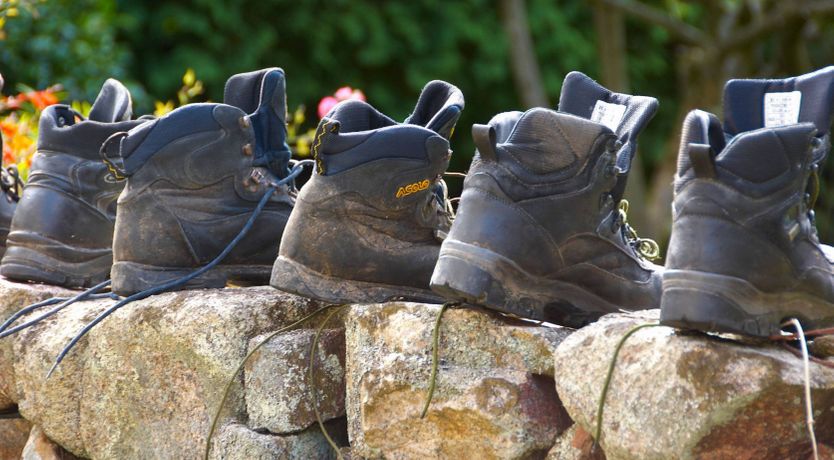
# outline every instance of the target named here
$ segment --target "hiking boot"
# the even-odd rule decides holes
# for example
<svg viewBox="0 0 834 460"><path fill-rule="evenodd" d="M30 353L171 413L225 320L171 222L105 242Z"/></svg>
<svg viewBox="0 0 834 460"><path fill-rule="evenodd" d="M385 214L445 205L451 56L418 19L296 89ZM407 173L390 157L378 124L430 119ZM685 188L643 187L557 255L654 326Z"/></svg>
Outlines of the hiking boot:
<svg viewBox="0 0 834 460"><path fill-rule="evenodd" d="M126 178L127 185L119 200L113 247L112 290L121 295L129 295L187 275L215 259L240 232L269 188L264 178L285 178L289 173L290 150L286 142L286 101L284 72L276 67L232 76L225 86L224 103L191 104L174 110L165 116L113 138L103 146L103 154L118 173ZM266 284L283 230L294 203L295 188L288 184L272 196L246 236L220 264L188 283L185 288L224 287L228 280L243 284Z"/></svg>
<svg viewBox="0 0 834 460"><path fill-rule="evenodd" d="M9 170L0 168L0 260L5 252L7 235L11 224L12 217L22 189L22 183L19 178L17 167L10 167ZM0 89L3 89L4 81L2 75L0 75ZM0 136L0 153L3 149L3 143L2 136Z"/></svg>
<svg viewBox="0 0 834 460"><path fill-rule="evenodd" d="M12 219L23 185L18 176L18 171L16 167L10 167L7 169L0 169L0 258L2 258L6 249L6 239L8 234ZM0 150L2 150L2 140L0 140Z"/></svg>
<svg viewBox="0 0 834 460"><path fill-rule="evenodd" d="M657 257L657 244L637 237L627 222L622 195L639 133L656 111L657 101L653 98L612 93L581 73L571 72L565 79L558 111L542 108L498 114L486 125L473 125L473 136L477 151L466 178L455 222L443 245L431 282L432 289L446 297L527 318L574 326L582 325L610 311L658 308L660 295L660 268L646 260L646 256Z"/></svg>
<svg viewBox="0 0 834 460"><path fill-rule="evenodd" d="M314 138L313 154L317 164L315 173L299 194L295 209L287 226L272 273L271 285L282 290L334 303L374 303L396 298L429 301L439 300L429 289L429 280L436 261L441 239L449 229L451 218L444 194L445 184L441 181L451 155L448 140L464 105L463 95L457 88L445 82L433 81L424 88L413 114L401 125L362 101L345 101L335 107L321 120Z"/></svg>
<svg viewBox="0 0 834 460"><path fill-rule="evenodd" d="M103 141L116 132L128 130L144 122L131 119L131 100L127 89L116 80L108 79L103 86L86 119L66 105L52 105L43 111L40 118L37 151L33 158L27 183L13 218L7 242L7 249L0 268L0 274L12 280L40 282L69 287L89 287L108 278L112 261L111 248L117 198L124 186L100 160L99 150Z"/></svg>
<svg viewBox="0 0 834 460"><path fill-rule="evenodd" d="M796 317L808 330L834 326L834 271L818 239L812 210L819 188L818 165L827 152L834 86L834 66L811 74L782 80L732 80L725 86L724 109L726 119L723 127L716 116L702 111L692 111L685 120L676 176L672 233L663 280L661 323L676 327L765 337L779 333L783 320Z"/></svg>

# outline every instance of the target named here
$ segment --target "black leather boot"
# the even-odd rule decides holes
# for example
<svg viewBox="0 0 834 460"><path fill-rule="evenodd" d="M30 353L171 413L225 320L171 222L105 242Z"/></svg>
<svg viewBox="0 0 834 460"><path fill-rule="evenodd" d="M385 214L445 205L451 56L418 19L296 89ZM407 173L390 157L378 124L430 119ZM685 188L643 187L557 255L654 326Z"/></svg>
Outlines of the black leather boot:
<svg viewBox="0 0 834 460"><path fill-rule="evenodd" d="M233 76L226 84L224 104L191 104L175 110L165 116L107 141L103 152L111 166L128 180L120 199L113 246L112 290L121 295L129 295L186 275L216 258L241 230L268 189L263 177L285 178L289 173L290 150L286 143L286 111L285 78L282 69L272 68ZM283 229L295 201L294 186L284 186L282 191L273 195L247 235L219 265L188 283L187 288L223 287L229 280L245 284L267 283Z"/></svg>
<svg viewBox="0 0 834 460"><path fill-rule="evenodd" d="M657 101L653 98L612 93L581 73L573 72L566 77L558 111L542 108L499 114L486 125L475 125L472 130L477 152L467 175L457 215L448 238L443 243L431 283L432 289L450 300L462 301L527 318L577 326L617 310L658 308L660 296L660 268L646 260L646 256L656 256L657 244L637 237L628 224L621 200L637 137L656 110Z"/></svg>
<svg viewBox="0 0 834 460"><path fill-rule="evenodd" d="M6 240L14 213L23 185L19 178L16 167L11 167L8 169L0 169L0 259L4 255L6 247ZM0 142L0 149L2 149L2 142Z"/></svg>
<svg viewBox="0 0 834 460"><path fill-rule="evenodd" d="M661 320L663 324L682 328L765 336L778 333L783 319L798 318L807 330L834 326L834 270L823 246L819 243L812 210L819 188L818 167L827 152L834 90L834 66L811 74L782 80L730 80L725 89L725 120L723 128L717 116L701 111L692 111L685 120L675 183L672 234L663 281Z"/></svg>
<svg viewBox="0 0 834 460"><path fill-rule="evenodd" d="M101 161L99 151L103 141L115 133L128 130L141 124L145 120L131 120L131 100L127 89L116 80L108 79L93 105L88 120L65 105L52 105L41 113L37 151L30 169L28 181L14 215L7 241L7 249L0 268L0 274L12 280L41 282L69 287L89 287L106 279L109 275L112 262L112 240L117 198L125 185Z"/></svg>
<svg viewBox="0 0 834 460"><path fill-rule="evenodd" d="M439 300L429 289L429 279L437 258L441 238L446 235L451 221L443 192L442 176L448 165L451 153L448 140L464 105L463 95L455 86L435 80L424 88L413 114L401 125L362 101L347 101L337 105L321 122L314 138L313 151L317 164L316 173L302 189L282 240L279 255L273 268L271 285L279 289L326 301L340 303L362 303L379 302L401 297L416 300Z"/></svg>

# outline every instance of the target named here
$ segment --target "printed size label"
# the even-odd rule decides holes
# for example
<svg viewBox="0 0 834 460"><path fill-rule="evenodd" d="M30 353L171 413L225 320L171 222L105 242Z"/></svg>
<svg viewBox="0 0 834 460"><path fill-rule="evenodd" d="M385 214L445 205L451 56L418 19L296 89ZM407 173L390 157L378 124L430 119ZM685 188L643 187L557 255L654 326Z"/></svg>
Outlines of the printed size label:
<svg viewBox="0 0 834 460"><path fill-rule="evenodd" d="M591 116L591 120L602 124L615 132L619 126L626 110L626 105L607 103L598 99Z"/></svg>
<svg viewBox="0 0 834 460"><path fill-rule="evenodd" d="M765 93L764 98L764 127L775 127L793 124L797 123L799 119L801 96L801 91L794 91L790 92Z"/></svg>

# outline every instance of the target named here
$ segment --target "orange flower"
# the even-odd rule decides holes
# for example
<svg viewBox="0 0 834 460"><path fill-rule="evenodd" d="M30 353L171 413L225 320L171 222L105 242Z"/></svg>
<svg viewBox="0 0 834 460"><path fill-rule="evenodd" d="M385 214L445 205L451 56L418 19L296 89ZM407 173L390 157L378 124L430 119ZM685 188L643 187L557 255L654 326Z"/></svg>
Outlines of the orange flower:
<svg viewBox="0 0 834 460"><path fill-rule="evenodd" d="M18 132L18 126L10 117L0 121L0 132L7 138L11 138Z"/></svg>
<svg viewBox="0 0 834 460"><path fill-rule="evenodd" d="M3 147L2 160L2 164L9 165L14 164L16 160L13 154L11 146L8 144L4 144Z"/></svg>
<svg viewBox="0 0 834 460"><path fill-rule="evenodd" d="M26 96L32 103L38 111L41 111L47 107L54 104L58 103L59 101L56 95L49 89L44 89L46 90L34 91L26 93Z"/></svg>

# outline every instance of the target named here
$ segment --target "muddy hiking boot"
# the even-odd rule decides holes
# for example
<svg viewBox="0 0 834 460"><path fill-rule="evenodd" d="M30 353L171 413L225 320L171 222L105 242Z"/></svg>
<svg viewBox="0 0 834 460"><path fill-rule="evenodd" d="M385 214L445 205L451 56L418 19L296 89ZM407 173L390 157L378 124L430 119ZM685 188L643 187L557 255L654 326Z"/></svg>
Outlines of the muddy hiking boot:
<svg viewBox="0 0 834 460"><path fill-rule="evenodd" d="M19 176L17 168L14 165L5 169L0 168L0 258L2 258L6 249L6 240L11 224L12 219L23 188L23 184ZM0 149L2 149L2 141L0 141Z"/></svg>
<svg viewBox="0 0 834 460"><path fill-rule="evenodd" d="M112 291L120 295L129 295L187 275L216 258L242 229L269 188L268 179L288 177L290 153L286 140L286 101L284 72L276 67L232 76L225 86L224 103L191 104L174 110L165 116L110 139L102 148L102 155L115 171L126 178L127 185L120 198L113 245ZM272 196L247 235L219 265L189 282L184 288L223 287L229 281L245 284L267 284L284 226L294 205L295 186L287 185Z"/></svg>
<svg viewBox="0 0 834 460"><path fill-rule="evenodd" d="M334 303L362 303L381 302L395 298L430 301L440 300L429 289L429 280L436 261L440 244L451 223L450 209L447 205L442 177L448 165L451 154L449 139L464 105L463 94L455 87L440 80L426 84L412 114L401 125L362 101L345 101L336 106L321 121L315 134L312 150L317 164L315 173L299 194L295 209L287 226L273 270L271 285L282 290Z"/></svg>
<svg viewBox="0 0 834 460"><path fill-rule="evenodd" d="M12 280L40 282L69 287L89 287L108 278L112 261L112 240L117 198L125 183L115 177L101 161L99 153L102 142L114 133L128 130L141 124L143 120L131 120L131 98L126 88L116 80L109 79L104 83L87 119L65 105L52 105L43 111L40 118L37 151L33 158L26 187L14 215L8 236L7 249L0 268L0 274Z"/></svg>
<svg viewBox="0 0 834 460"><path fill-rule="evenodd" d="M19 177L17 168L13 166L6 169L0 169L0 259L6 251L6 240L10 227L13 215L22 190L22 183ZM2 149L2 141L0 141L0 149Z"/></svg>
<svg viewBox="0 0 834 460"><path fill-rule="evenodd" d="M617 310L658 308L660 295L660 268L645 258L658 256L655 243L639 238L627 222L625 205L621 201L632 158L635 154L637 136L657 110L657 102L654 98L612 93L581 73L573 72L565 78L558 111L542 108L498 114L486 125L474 125L472 132L477 151L465 181L456 219L448 237L443 243L431 283L432 289L450 300L457 300L532 319L578 326Z"/></svg>
<svg viewBox="0 0 834 460"><path fill-rule="evenodd" d="M6 169L0 168L0 258L2 258L6 248L6 240L9 230L16 205L19 199L23 184L19 177L17 168L13 166ZM3 78L0 74L0 89L2 89L4 84ZM0 136L0 153L3 145L2 136Z"/></svg>
<svg viewBox="0 0 834 460"><path fill-rule="evenodd" d="M810 74L782 80L730 80L724 89L724 127L715 115L695 110L685 119L676 175L672 233L663 282L661 320L663 324L682 328L765 336L777 334L784 319L797 318L807 330L834 326L834 271L817 236L813 208L819 188L818 167L829 148L829 131L834 93L834 66Z"/></svg>

